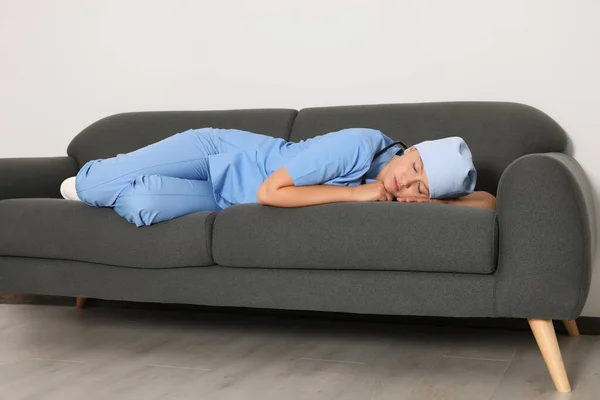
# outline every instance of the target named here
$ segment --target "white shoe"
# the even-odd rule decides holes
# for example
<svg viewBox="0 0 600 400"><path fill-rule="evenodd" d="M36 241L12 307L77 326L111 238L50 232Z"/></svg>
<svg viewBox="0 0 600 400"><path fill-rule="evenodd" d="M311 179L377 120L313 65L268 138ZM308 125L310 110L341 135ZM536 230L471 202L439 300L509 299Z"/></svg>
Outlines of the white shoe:
<svg viewBox="0 0 600 400"><path fill-rule="evenodd" d="M65 199L70 200L81 201L77 194L76 189L75 183L76 181L76 177L70 177L63 181L60 187L60 190L61 194Z"/></svg>

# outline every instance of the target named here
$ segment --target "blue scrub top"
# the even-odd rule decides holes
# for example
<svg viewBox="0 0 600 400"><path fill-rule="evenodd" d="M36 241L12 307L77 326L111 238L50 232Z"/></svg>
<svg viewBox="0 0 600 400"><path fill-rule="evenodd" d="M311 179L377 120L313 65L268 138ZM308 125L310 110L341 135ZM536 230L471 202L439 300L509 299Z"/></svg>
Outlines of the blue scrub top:
<svg viewBox="0 0 600 400"><path fill-rule="evenodd" d="M394 141L378 130L367 128L350 128L329 133L298 142L290 142L283 139L234 129L213 129L218 143L214 143L219 153L208 156L209 172L216 202L222 209L236 204L257 203L256 194L263 181L276 170L284 166L292 178L295 186L300 186L324 184L342 186L360 186L362 176L366 173L367 183L373 182L380 171L399 150L399 146L393 146L373 161L374 155Z"/></svg>

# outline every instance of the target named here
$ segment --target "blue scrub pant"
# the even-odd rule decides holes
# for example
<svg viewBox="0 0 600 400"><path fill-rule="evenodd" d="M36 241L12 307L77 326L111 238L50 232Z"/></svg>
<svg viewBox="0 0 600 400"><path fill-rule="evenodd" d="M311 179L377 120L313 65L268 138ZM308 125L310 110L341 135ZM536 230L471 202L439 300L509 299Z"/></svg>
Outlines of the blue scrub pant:
<svg viewBox="0 0 600 400"><path fill-rule="evenodd" d="M120 154L113 158L93 160L86 163L76 175L76 193L82 201L91 206L102 207L112 207L120 215L138 227L168 220L198 211L217 211L222 209L215 203L212 184L209 179L207 155L218 154L218 136L212 128L204 128L182 132L138 150L125 154Z"/></svg>

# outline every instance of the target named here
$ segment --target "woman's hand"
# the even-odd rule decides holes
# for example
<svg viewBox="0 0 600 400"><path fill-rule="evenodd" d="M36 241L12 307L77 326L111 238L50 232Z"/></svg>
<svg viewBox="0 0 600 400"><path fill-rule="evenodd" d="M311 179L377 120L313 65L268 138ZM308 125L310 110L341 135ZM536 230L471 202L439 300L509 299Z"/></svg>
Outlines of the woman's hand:
<svg viewBox="0 0 600 400"><path fill-rule="evenodd" d="M350 187L352 191L352 197L353 201L358 202L387 201L393 201L393 195L387 192L382 182L374 182L371 183L355 186Z"/></svg>
<svg viewBox="0 0 600 400"><path fill-rule="evenodd" d="M429 203L448 204L448 201L436 199L431 199L427 197L422 197L409 196L405 197L398 197L396 198L397 202L410 202Z"/></svg>

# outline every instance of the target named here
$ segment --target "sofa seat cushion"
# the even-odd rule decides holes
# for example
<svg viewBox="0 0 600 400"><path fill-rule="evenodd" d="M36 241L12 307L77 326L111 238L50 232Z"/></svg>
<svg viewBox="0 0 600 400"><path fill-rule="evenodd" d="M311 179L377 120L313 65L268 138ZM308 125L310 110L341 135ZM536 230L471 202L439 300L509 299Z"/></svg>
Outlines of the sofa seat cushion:
<svg viewBox="0 0 600 400"><path fill-rule="evenodd" d="M213 256L216 263L228 267L373 270L385 270L431 272L447 272L489 274L495 272L498 241L496 212L461 206L389 202L367 203L337 203L297 208L282 208L251 204L237 205L219 212L216 218L213 231Z"/></svg>
<svg viewBox="0 0 600 400"><path fill-rule="evenodd" d="M148 227L139 228L123 219L113 209L90 207L80 202L57 199L11 199L0 201L0 256L32 257L80 261L125 267L144 268L169 268L214 265L211 252L211 232L216 212L199 212Z"/></svg>

